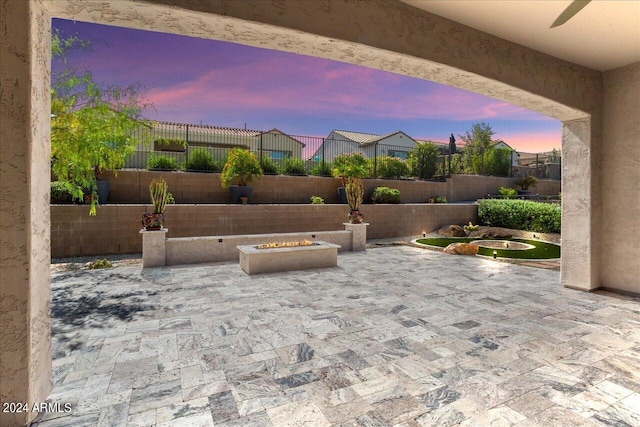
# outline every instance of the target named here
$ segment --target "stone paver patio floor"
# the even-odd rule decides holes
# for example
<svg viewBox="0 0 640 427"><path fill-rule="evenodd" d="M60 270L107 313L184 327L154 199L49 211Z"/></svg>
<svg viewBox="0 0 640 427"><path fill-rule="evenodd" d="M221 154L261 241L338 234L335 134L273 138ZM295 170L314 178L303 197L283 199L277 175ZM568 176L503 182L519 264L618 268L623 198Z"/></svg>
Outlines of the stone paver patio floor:
<svg viewBox="0 0 640 427"><path fill-rule="evenodd" d="M71 413L47 413L37 425L183 426L435 426L516 425L521 426L640 425L640 300L564 289L559 283L559 272L456 256L401 245L340 255L337 268L251 276L244 275L237 262L145 270L129 267L105 270L59 273L52 275L53 357L55 387L49 401L74 405Z"/></svg>

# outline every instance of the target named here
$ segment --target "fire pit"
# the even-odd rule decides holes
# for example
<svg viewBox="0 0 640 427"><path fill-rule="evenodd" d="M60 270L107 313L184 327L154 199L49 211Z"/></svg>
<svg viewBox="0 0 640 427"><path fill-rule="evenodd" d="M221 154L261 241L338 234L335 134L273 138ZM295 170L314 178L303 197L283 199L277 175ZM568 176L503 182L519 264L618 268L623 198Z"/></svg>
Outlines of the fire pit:
<svg viewBox="0 0 640 427"><path fill-rule="evenodd" d="M279 248L290 247L311 246L317 244L308 240L304 240L302 241L287 242L275 243L271 243L261 244L256 246L257 249L268 249Z"/></svg>
<svg viewBox="0 0 640 427"><path fill-rule="evenodd" d="M322 241L303 241L301 242L271 243L256 245L244 245L238 246L240 263L241 268L248 274L255 274L286 271L330 267L337 266L337 252L340 246Z"/></svg>

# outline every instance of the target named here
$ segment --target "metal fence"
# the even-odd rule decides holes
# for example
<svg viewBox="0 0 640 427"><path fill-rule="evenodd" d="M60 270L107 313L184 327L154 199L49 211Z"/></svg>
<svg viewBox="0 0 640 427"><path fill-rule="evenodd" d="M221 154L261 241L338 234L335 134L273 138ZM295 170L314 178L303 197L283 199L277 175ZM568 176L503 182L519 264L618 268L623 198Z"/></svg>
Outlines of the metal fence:
<svg viewBox="0 0 640 427"><path fill-rule="evenodd" d="M310 175L331 176L332 162L342 154L361 153L367 159L367 177L392 179L415 178L441 180L454 173L505 176L515 176L533 175L539 178L560 179L558 166L557 174L551 173L547 161L550 156L527 153L517 153L506 149L465 151L464 146L459 153L450 154L448 144L437 144L435 151L431 151L427 158L418 161L415 141L405 138L402 145L391 145L378 142L357 142L345 138L287 135L277 130L265 131L223 128L209 126L162 122L140 127L133 137L141 141L126 162L125 168L219 172L224 164L229 150L236 147L247 149L255 153L266 174ZM559 156L555 154L553 160L559 162ZM523 157L528 163L522 163Z"/></svg>

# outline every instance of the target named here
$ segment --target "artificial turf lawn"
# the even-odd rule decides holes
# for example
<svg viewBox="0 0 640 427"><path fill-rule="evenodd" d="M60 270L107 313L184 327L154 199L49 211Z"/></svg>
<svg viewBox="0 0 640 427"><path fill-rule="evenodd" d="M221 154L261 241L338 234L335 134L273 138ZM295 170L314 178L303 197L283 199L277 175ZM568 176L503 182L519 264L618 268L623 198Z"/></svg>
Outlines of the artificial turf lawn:
<svg viewBox="0 0 640 427"><path fill-rule="evenodd" d="M467 243L478 240L503 240L525 243L535 246L535 249L526 250L492 249L480 247L478 254L486 256L493 257L493 251L496 250L496 257L506 258L529 259L547 259L560 258L560 246L554 244L533 240L510 238L501 238L493 239L489 238L483 239L475 237L476 238L430 238L418 239L417 242L422 244L441 247L445 247L452 243Z"/></svg>

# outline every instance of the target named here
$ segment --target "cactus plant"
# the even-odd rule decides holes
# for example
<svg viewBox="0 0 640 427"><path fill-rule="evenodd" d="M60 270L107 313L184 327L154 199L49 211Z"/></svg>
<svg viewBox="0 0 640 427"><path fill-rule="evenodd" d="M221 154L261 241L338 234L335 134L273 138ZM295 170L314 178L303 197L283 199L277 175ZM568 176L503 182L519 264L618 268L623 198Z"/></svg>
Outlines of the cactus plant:
<svg viewBox="0 0 640 427"><path fill-rule="evenodd" d="M348 178L347 182L345 187L347 199L349 206L352 211L358 211L363 200L364 192L363 184L361 180L357 178Z"/></svg>
<svg viewBox="0 0 640 427"><path fill-rule="evenodd" d="M164 211L167 203L168 185L164 179L161 178L152 180L149 186L150 196L151 201L154 207L153 214L162 214Z"/></svg>

